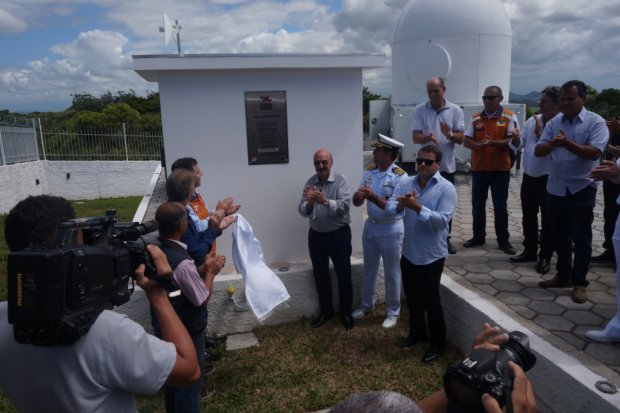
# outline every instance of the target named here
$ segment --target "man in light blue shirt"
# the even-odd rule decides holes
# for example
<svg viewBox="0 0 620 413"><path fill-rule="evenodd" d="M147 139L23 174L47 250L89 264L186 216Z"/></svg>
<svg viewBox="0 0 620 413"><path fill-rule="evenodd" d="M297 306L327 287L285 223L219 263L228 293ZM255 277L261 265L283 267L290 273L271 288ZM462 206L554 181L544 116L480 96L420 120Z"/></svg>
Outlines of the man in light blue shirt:
<svg viewBox="0 0 620 413"><path fill-rule="evenodd" d="M587 98L585 84L577 79L566 83L561 87L560 98L561 113L548 122L535 149L535 156L550 156L551 164L547 186L547 206L557 254L557 274L553 279L540 282L539 286L543 288L552 288L573 287L572 300L577 303L584 303L587 299L586 288L588 284L586 277L589 268L591 253L593 212L596 194L596 184L589 174L598 164L609 137L609 133L604 119L598 115L583 108ZM574 263L572 258L574 244Z"/></svg>
<svg viewBox="0 0 620 413"><path fill-rule="evenodd" d="M440 281L446 256L448 255L447 238L450 220L456 208L457 196L454 186L439 173L442 153L435 145L426 145L419 150L417 161L418 175L401 180L386 207L387 211L394 214L404 210L404 236L402 249L401 268L403 287L406 294L409 311L409 336L399 342L399 347L411 347L419 341L426 341L428 337L426 326L428 318L428 331L430 335L430 346L422 358L422 362L431 362L437 359L444 350L445 344L445 325L439 290Z"/></svg>

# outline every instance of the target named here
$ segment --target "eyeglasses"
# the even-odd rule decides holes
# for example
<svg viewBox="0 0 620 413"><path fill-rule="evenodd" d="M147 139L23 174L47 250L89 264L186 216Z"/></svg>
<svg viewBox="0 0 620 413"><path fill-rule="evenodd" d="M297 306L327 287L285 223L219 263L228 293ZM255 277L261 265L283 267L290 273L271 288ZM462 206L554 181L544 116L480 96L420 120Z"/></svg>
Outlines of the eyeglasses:
<svg viewBox="0 0 620 413"><path fill-rule="evenodd" d="M482 96L482 99L485 100L493 100L499 97L500 96L487 95Z"/></svg>
<svg viewBox="0 0 620 413"><path fill-rule="evenodd" d="M419 165L423 164L426 166L430 166L434 164L432 163L438 162L435 160L427 159L418 157L417 159L416 157L416 163Z"/></svg>

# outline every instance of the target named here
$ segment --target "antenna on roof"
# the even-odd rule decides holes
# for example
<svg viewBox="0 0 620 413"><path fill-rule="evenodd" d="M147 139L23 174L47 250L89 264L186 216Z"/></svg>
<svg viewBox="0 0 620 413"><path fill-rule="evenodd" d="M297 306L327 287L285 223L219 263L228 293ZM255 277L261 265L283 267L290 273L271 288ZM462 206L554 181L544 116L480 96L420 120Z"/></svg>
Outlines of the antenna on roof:
<svg viewBox="0 0 620 413"><path fill-rule="evenodd" d="M179 57L183 55L181 50L180 35L181 26L178 20L175 20L175 24L172 26L170 19L164 11L163 13L163 26L159 26L159 32L164 32L164 46L167 46L173 36L176 36L178 53Z"/></svg>

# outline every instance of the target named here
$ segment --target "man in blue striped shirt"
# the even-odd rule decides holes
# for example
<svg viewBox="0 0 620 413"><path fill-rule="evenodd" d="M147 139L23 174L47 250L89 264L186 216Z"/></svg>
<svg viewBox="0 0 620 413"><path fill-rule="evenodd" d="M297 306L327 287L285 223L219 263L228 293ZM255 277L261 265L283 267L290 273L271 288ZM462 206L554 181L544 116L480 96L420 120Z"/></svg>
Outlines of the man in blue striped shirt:
<svg viewBox="0 0 620 413"><path fill-rule="evenodd" d="M409 312L409 335L398 343L400 347L411 347L419 341L426 341L430 337L430 346L422 358L422 362L431 362L437 359L444 350L445 344L445 325L439 290L440 281L448 250L447 239L450 220L456 208L457 196L454 186L439 173L442 156L440 149L433 145L426 145L420 149L416 160L418 175L400 181L385 209L393 215L404 210L404 235L401 262L402 283L406 295ZM428 334L425 320L428 319Z"/></svg>

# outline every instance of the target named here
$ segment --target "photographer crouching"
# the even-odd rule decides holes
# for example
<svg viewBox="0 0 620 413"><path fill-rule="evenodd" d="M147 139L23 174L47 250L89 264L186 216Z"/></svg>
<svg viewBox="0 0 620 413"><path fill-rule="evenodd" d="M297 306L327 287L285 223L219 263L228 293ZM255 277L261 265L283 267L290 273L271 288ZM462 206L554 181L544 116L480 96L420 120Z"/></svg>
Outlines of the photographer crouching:
<svg viewBox="0 0 620 413"><path fill-rule="evenodd" d="M72 282L83 277L89 283L74 296L69 282L56 285L45 283L47 273L57 275L60 269L42 266L34 270L25 262L26 271L15 271L16 284L9 283L9 302L0 302L0 387L19 412L136 412L132 393L155 394L164 384L174 386L188 386L200 380L200 370L192 340L173 308L163 287L155 280L170 277L172 271L163 252L156 245L145 246L157 271L150 277L145 276L145 263L140 263L135 270L136 283L144 290L161 328L162 340L147 334L142 327L125 316L103 308L111 308L117 297L106 296L97 303L85 301L96 288L100 279L88 278L89 267L98 257L84 257L86 249L51 246L39 246L38 254L43 257L42 262L49 256L57 256L64 275ZM28 198L18 203L9 213L5 222L5 236L10 252L30 250L29 245L50 244L56 240L61 224L74 218L76 213L64 198L42 195ZM23 304L32 304L33 296L47 303L50 296L59 297L72 309L96 308L92 321L85 316L77 317L72 313L71 323L48 323L39 308ZM18 329L24 327L15 321L17 313L36 316L37 325L48 327L28 330L24 336ZM124 264L123 268L130 268L124 254L106 245L97 248L116 254L119 258L113 264ZM58 331L71 330L84 319L78 334L68 339ZM19 343L15 337L34 337L31 342L39 345ZM77 244L81 243L80 231L73 241ZM56 336L46 338L47 331L55 331ZM103 254L101 259L104 264L108 258ZM36 293L46 291L45 297ZM80 303L73 308L70 303Z"/></svg>

